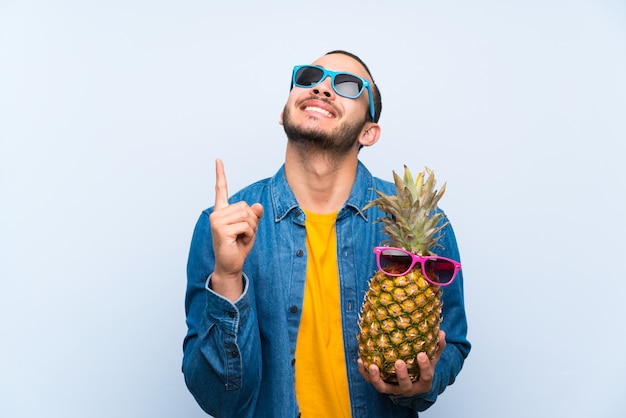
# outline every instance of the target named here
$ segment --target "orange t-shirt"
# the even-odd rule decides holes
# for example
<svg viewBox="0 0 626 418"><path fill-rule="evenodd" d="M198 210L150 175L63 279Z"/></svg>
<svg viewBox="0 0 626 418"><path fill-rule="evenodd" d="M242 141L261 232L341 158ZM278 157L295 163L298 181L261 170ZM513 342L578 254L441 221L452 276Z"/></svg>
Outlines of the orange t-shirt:
<svg viewBox="0 0 626 418"><path fill-rule="evenodd" d="M347 418L351 417L350 401L344 352L341 317L340 291L337 261L335 224L337 212L329 214L316 214L305 210L307 239L306 244L308 253L307 272L301 320L297 338L296 351L295 376L296 394L302 418L324 417Z"/></svg>

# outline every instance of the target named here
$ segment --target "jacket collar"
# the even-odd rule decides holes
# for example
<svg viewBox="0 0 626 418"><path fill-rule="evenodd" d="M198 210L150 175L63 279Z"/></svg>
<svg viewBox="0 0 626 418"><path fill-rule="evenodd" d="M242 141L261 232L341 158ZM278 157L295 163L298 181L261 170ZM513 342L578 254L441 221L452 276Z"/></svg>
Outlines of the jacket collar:
<svg viewBox="0 0 626 418"><path fill-rule="evenodd" d="M365 166L359 161L357 167L356 177L349 197L338 214L338 218L344 216L349 212L355 213L359 215L366 221L368 221L367 213L361 212L361 209L375 197L373 190L374 186L374 178ZM301 213L300 208L294 194L287 182L285 175L285 167L284 164L270 180L270 192L275 216L274 221L279 222L285 218L292 210L297 209Z"/></svg>

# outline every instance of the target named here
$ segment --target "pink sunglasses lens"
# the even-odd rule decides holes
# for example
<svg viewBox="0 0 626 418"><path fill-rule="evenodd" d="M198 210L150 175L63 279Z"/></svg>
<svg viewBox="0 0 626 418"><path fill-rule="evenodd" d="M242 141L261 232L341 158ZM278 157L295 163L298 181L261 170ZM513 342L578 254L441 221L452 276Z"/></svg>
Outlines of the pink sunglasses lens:
<svg viewBox="0 0 626 418"><path fill-rule="evenodd" d="M380 254L380 267L383 272L390 274L402 274L406 272L410 269L412 262L412 258L407 254L401 251L393 249L384 249Z"/></svg>
<svg viewBox="0 0 626 418"><path fill-rule="evenodd" d="M447 260L437 259L431 259L425 262L426 271L428 274L428 278L437 283L444 285L450 283L454 277L455 273L455 265L451 262Z"/></svg>

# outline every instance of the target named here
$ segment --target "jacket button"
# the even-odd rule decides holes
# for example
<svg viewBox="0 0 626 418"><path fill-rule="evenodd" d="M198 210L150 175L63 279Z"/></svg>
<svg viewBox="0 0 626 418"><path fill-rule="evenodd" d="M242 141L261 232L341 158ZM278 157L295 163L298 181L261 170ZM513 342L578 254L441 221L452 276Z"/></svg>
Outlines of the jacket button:
<svg viewBox="0 0 626 418"><path fill-rule="evenodd" d="M296 254L298 257L302 257L304 253L302 249L298 249L296 253Z"/></svg>
<svg viewBox="0 0 626 418"><path fill-rule="evenodd" d="M296 313L298 311L298 307L294 305L290 307L290 310L292 313Z"/></svg>

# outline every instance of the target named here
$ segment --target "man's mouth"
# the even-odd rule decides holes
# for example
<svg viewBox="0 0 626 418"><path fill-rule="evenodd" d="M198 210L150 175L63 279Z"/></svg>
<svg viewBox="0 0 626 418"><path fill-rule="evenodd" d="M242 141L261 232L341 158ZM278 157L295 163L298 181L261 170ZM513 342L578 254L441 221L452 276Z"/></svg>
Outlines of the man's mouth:
<svg viewBox="0 0 626 418"><path fill-rule="evenodd" d="M332 118L333 116L331 113L326 110L319 107L313 106L306 106L303 110L307 111L316 112L321 114L325 116L325 117Z"/></svg>

